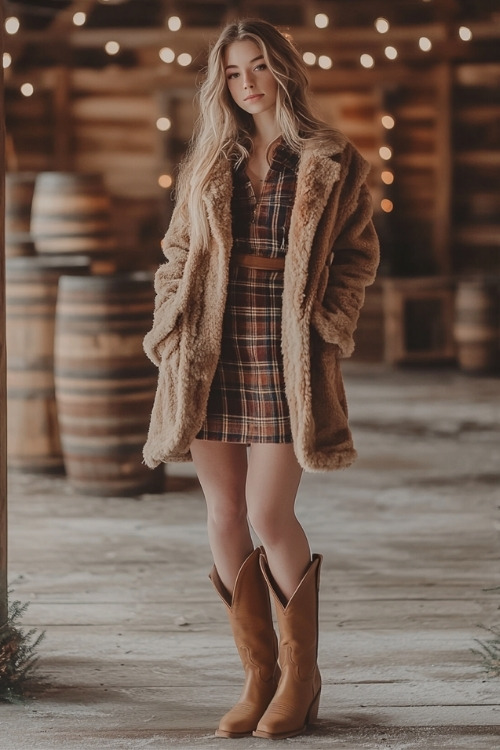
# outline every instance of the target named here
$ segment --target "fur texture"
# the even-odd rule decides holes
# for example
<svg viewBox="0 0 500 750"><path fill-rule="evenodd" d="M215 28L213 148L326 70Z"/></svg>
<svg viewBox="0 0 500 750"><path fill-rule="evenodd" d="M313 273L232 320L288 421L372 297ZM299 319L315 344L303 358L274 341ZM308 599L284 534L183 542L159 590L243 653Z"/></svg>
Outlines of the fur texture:
<svg viewBox="0 0 500 750"><path fill-rule="evenodd" d="M348 423L347 407L338 358L350 356L354 348L353 335L364 299L365 287L373 282L379 258L378 242L373 226L371 201L365 182L369 165L340 132L328 145L308 144L301 155L297 178L297 192L292 214L284 276L282 343L285 382L296 455L305 471L322 471L350 466L356 456ZM144 339L145 352L159 368L158 386L143 458L151 469L163 461L190 460L189 447L203 423L211 384L219 358L232 242L230 207L232 187L231 164L221 158L204 200L212 236L209 248L190 245L189 229L183 207L176 207L162 247L168 261L158 269L155 280L156 297L153 327Z"/></svg>

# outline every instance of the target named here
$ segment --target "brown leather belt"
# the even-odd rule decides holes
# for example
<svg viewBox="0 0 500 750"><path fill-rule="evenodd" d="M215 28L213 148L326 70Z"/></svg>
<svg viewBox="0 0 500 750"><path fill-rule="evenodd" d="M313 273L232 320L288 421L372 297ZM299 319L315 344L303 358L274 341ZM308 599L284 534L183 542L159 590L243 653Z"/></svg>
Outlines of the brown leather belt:
<svg viewBox="0 0 500 750"><path fill-rule="evenodd" d="M285 258L281 257L275 258L270 258L249 254L237 254L231 257L231 264L238 267L243 267L261 270L274 271L280 271L284 270L285 264Z"/></svg>

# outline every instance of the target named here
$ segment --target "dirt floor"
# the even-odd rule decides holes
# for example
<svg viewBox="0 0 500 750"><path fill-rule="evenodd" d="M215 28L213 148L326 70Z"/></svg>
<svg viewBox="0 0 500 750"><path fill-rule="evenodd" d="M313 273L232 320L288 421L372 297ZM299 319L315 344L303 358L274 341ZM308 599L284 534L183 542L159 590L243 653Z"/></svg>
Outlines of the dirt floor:
<svg viewBox="0 0 500 750"><path fill-rule="evenodd" d="M345 367L347 393L359 460L348 471L304 476L297 508L315 551L324 553L320 611L320 661L324 683L318 726L303 736L284 741L287 747L354 750L495 750L500 747L500 676L491 676L478 650L495 637L486 628L500 626L500 596L498 528L500 500L500 378L470 378L450 369L389 370L381 366L348 363ZM131 750L168 748L265 748L270 742L262 739L224 740L212 736L218 720L236 698L242 681L241 667L231 639L226 614L207 577L211 562L206 536L204 502L191 464L168 465L165 494L128 498L96 498L78 495L64 478L12 473L10 480L10 578L12 598L31 603L22 624L47 633L38 650L40 683L34 698L21 705L0 704L0 750Z"/></svg>

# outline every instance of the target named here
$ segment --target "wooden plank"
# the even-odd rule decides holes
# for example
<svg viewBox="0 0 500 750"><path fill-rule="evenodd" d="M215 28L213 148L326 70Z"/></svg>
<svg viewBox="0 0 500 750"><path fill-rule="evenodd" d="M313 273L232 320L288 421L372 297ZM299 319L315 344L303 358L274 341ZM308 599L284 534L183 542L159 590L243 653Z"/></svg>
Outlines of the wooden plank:
<svg viewBox="0 0 500 750"><path fill-rule="evenodd" d="M76 151L92 151L97 149L105 151L119 151L128 152L133 151L139 153L152 153L152 144L158 136L158 131L149 124L137 123L134 127L122 126L118 123L112 123L76 122L74 128L74 135Z"/></svg>
<svg viewBox="0 0 500 750"><path fill-rule="evenodd" d="M436 110L440 113L436 120L435 147L439 161L434 199L435 211L433 229L433 239L435 267L437 273L446 274L452 272L451 241L452 166L452 156L451 151L452 135L451 130L452 124L451 101L452 77L451 67L449 63L444 63L436 69L437 99Z"/></svg>
<svg viewBox="0 0 500 750"><path fill-rule="evenodd" d="M141 96L135 95L127 96L123 95L110 97L100 96L87 96L74 99L71 106L73 117L83 120L88 120L102 122L120 122L124 123L147 122L155 123L158 113L155 102L150 96Z"/></svg>

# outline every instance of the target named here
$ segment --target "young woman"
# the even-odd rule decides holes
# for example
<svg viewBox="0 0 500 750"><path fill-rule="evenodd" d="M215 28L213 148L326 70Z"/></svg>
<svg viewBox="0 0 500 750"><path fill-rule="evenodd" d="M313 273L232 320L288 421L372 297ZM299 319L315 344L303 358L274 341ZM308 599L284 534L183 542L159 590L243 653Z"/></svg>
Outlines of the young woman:
<svg viewBox="0 0 500 750"><path fill-rule="evenodd" d="M378 244L371 220L371 203L365 182L368 165L347 139L313 116L307 97L308 83L302 58L289 39L265 21L247 20L226 26L210 53L206 78L199 93L200 115L190 148L179 175L174 213L162 246L167 261L157 270L154 324L144 341L147 354L159 368L158 388L144 454L147 465L192 458L207 502L209 540L215 563L210 578L226 606L246 677L240 701L220 720L217 736L283 738L300 734L317 716L321 687L317 658L320 554L311 555L308 540L293 510L302 471L330 470L348 466L355 458L338 360L353 353L353 334L364 298L364 287L373 281L378 261ZM276 609L279 641L273 627L269 591ZM250 528L254 530L263 547L254 549Z"/></svg>

